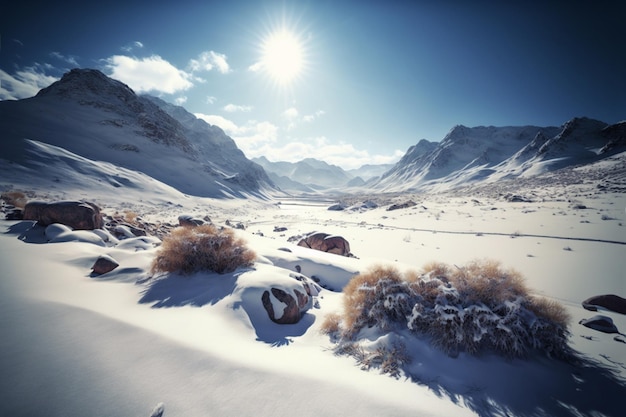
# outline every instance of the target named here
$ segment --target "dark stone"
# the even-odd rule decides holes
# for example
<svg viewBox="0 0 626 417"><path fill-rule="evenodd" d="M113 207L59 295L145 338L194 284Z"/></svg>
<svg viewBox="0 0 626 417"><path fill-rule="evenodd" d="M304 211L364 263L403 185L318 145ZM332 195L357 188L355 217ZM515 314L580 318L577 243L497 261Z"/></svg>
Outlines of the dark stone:
<svg viewBox="0 0 626 417"><path fill-rule="evenodd" d="M409 201L403 203L395 204L392 205L387 208L387 211L391 211L401 209L409 208L417 205L416 204L416 203L412 201L409 200Z"/></svg>
<svg viewBox="0 0 626 417"><path fill-rule="evenodd" d="M96 261L92 267L93 273L100 275L107 273L113 270L120 265L112 258L108 256L100 256Z"/></svg>
<svg viewBox="0 0 626 417"><path fill-rule="evenodd" d="M588 319L584 319L579 322L579 324L592 329L606 333L619 333L619 331L613 322L611 318L603 315L597 315Z"/></svg>
<svg viewBox="0 0 626 417"><path fill-rule="evenodd" d="M582 302L583 307L588 310L593 311L597 311L597 307L602 307L608 310L622 314L626 314L626 299L616 295L612 294L605 295L600 295L591 297Z"/></svg>
<svg viewBox="0 0 626 417"><path fill-rule="evenodd" d="M89 230L98 229L103 227L103 221L99 207L90 202L66 201L50 203L36 201L27 203L24 209L23 216L23 220L36 220L40 225L45 226L55 223L63 224L77 230Z"/></svg>
<svg viewBox="0 0 626 417"><path fill-rule="evenodd" d="M273 308L273 305L271 301L269 291L264 291L262 298L262 303L270 319L274 322L280 324L295 324L300 320L301 316L300 308L298 307L298 303L295 298L281 289L275 288L271 288L272 296L273 294L278 300L286 305L282 315L277 318Z"/></svg>
<svg viewBox="0 0 626 417"><path fill-rule="evenodd" d="M189 215L180 215L178 218L179 224L180 226L189 227L193 227L201 225L202 225L206 222L202 219L194 218L193 216Z"/></svg>

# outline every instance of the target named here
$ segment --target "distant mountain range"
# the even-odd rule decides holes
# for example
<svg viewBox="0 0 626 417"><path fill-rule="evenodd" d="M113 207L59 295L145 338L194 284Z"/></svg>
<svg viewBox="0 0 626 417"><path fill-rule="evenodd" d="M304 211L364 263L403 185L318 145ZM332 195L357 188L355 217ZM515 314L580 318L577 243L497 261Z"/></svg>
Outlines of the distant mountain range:
<svg viewBox="0 0 626 417"><path fill-rule="evenodd" d="M382 165L365 165L359 168L346 171L340 167L310 157L297 162L287 162L283 161L271 162L266 157L252 158L252 160L262 166L274 183L284 190L289 191L314 192L322 190L334 189L365 185L366 181L381 175L394 166L392 164Z"/></svg>
<svg viewBox="0 0 626 417"><path fill-rule="evenodd" d="M297 162L270 162L266 157L248 160L232 139L218 127L207 124L182 108L148 95L137 95L127 86L95 70L75 68L32 98L14 101L0 101L0 171L4 184L33 182L58 187L66 170L82 173L86 184L120 187L135 187L139 172L189 195L216 197L266 196L282 191L293 193L320 193L332 191L362 193L444 190L456 187L538 175L564 167L591 163L626 150L626 121L611 125L589 118L575 118L559 127L476 127L454 126L441 142L422 140L410 148L396 165L371 165L348 171L325 162L310 158Z"/></svg>

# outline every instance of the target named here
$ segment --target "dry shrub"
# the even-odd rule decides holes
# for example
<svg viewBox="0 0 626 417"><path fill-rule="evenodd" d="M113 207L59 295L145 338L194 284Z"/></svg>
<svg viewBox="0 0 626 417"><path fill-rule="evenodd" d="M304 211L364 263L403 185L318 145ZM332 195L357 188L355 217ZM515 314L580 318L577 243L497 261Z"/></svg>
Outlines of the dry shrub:
<svg viewBox="0 0 626 417"><path fill-rule="evenodd" d="M431 263L424 268L421 276L412 272L402 275L393 267L378 266L353 278L344 289L344 315L342 320L334 319L334 326L339 326L340 345L344 343L358 343L359 333L364 328L375 328L384 333L399 329L407 329L416 335L426 336L431 343L448 354L493 352L509 357L522 357L533 351L544 351L547 355L565 358L570 357L571 350L567 344L569 318L564 308L555 302L531 297L521 275L516 271L502 268L499 262L492 261L474 261L461 268L448 266L440 263Z"/></svg>
<svg viewBox="0 0 626 417"><path fill-rule="evenodd" d="M8 204L13 205L14 207L23 209L28 201L27 196L23 192L17 191L9 191L1 194L0 198Z"/></svg>
<svg viewBox="0 0 626 417"><path fill-rule="evenodd" d="M334 313L327 315L322 324L320 330L322 334L332 335L338 333L340 329L340 326L342 318L340 314Z"/></svg>
<svg viewBox="0 0 626 417"><path fill-rule="evenodd" d="M402 287L406 287L406 283L396 268L388 266L382 266L378 265L370 268L369 270L354 277L344 288L344 318L345 328L349 333L358 332L361 328L378 324L381 328L387 328L390 319L398 315L391 311L394 307L390 306L407 291Z"/></svg>
<svg viewBox="0 0 626 417"><path fill-rule="evenodd" d="M422 271L422 275L428 275L440 279L444 277L448 277L450 274L450 267L446 264L439 262L434 261L430 262L423 266Z"/></svg>
<svg viewBox="0 0 626 417"><path fill-rule="evenodd" d="M488 260L477 260L471 262L462 268L458 268L449 275L450 282L457 290L462 298L468 303L483 303L489 306L493 306L507 301L512 301L520 297L524 297L528 295L528 290L520 273L512 269L504 270L498 261Z"/></svg>
<svg viewBox="0 0 626 417"><path fill-rule="evenodd" d="M571 317L564 307L559 303L553 300L541 297L529 297L528 309L532 311L536 316L559 325L564 328L568 327Z"/></svg>
<svg viewBox="0 0 626 417"><path fill-rule="evenodd" d="M133 224L137 221L138 216L136 212L130 210L126 210L125 212L124 210L124 218L126 222Z"/></svg>
<svg viewBox="0 0 626 417"><path fill-rule="evenodd" d="M152 272L180 272L188 274L204 270L213 271L221 274L231 272L240 267L250 266L256 258L256 254L248 248L243 240L236 237L232 229L219 229L213 225L208 224L191 228L185 227L180 227L173 230L170 235L164 238L162 245L152 265Z"/></svg>

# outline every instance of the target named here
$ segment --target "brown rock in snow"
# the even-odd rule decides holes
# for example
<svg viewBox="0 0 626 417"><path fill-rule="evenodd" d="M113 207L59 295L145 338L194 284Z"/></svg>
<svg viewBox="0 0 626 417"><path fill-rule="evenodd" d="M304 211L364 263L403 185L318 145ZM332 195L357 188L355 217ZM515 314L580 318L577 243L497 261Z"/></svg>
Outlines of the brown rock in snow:
<svg viewBox="0 0 626 417"><path fill-rule="evenodd" d="M103 222L99 207L92 203L76 201L65 201L49 203L38 201L34 201L26 204L23 214L23 220L36 220L40 225L45 226L55 223L63 224L77 230L89 230L98 229L103 227Z"/></svg>

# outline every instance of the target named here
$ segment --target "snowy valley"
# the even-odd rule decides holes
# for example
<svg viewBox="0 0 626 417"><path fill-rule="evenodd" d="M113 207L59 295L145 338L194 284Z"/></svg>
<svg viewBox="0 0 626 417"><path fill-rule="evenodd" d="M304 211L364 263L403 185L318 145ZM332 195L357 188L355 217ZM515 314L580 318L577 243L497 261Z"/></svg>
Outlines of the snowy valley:
<svg viewBox="0 0 626 417"><path fill-rule="evenodd" d="M620 416L626 387L626 314L601 306L582 306L588 298L611 293L626 298L626 122L611 125L587 118L574 118L560 127L454 127L441 142L419 141L395 166L367 167L353 173L314 159L291 163L249 160L219 127L211 126L180 107L151 96L139 96L123 84L93 70L73 70L31 99L0 102L0 190L3 194L0 248L2 271L0 313L2 379L0 415L101 416L345 416ZM349 311L346 290L353 279L383 265L422 284L434 281L444 294L437 297L442 319L449 326L472 309L520 311L531 327L541 320L519 295L493 307L482 301L461 309L448 298L462 292L441 276L431 274L434 262L449 266L448 274L467 273L475 260L514 269L523 278L529 299L557 303L569 320L563 335L569 357L563 359L541 347L510 356L498 354L492 344L485 351L444 350L428 332L418 333L402 320L419 316L415 306L392 321L373 316L346 345L328 323ZM255 255L253 262L221 274L205 270L191 273L155 271L154 264L167 237L185 221L215 225L240 238ZM87 201L97 206L105 224L98 230L77 230L57 224L42 225L33 220L21 220L15 208L26 201ZM343 256L298 244L314 231L344 238ZM393 317L406 295L388 290L377 307ZM618 331L605 333L579 323L596 315L608 317ZM95 272L94 263L103 257L117 265L106 273ZM292 304L296 300L296 323L280 324ZM501 322L498 328L505 333L515 333L514 324ZM474 330L490 329L483 321ZM474 342L486 335L474 333Z"/></svg>

